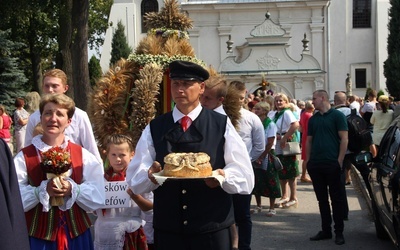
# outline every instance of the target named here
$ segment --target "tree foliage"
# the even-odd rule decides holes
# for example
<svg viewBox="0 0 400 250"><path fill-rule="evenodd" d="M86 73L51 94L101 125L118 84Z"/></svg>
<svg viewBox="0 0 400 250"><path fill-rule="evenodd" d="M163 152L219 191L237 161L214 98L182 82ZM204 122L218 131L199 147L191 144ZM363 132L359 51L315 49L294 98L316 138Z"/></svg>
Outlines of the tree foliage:
<svg viewBox="0 0 400 250"><path fill-rule="evenodd" d="M55 54L57 50L57 44L56 42L58 26L57 21L58 6L56 0L15 0L11 1L3 1L0 10L0 29L4 30L11 29L10 39L14 41L18 41L28 45L17 51L12 52L14 56L21 58L20 63L29 79L29 84L34 91L40 91L41 75L42 69L51 66Z"/></svg>
<svg viewBox="0 0 400 250"><path fill-rule="evenodd" d="M384 74L386 78L386 85L388 90L391 95L398 99L400 98L400 1L396 0L390 0L391 6L389 13L389 17L390 19L388 25L389 32L388 39L388 43L387 47L388 57L384 64Z"/></svg>
<svg viewBox="0 0 400 250"><path fill-rule="evenodd" d="M19 68L19 59L11 56L11 52L20 48L23 47L23 43L17 43L9 40L10 31L0 31L0 95L0 103L8 107L9 112L13 106L16 97L23 97L26 93L25 88L25 84L27 80L22 69Z"/></svg>
<svg viewBox="0 0 400 250"><path fill-rule="evenodd" d="M91 59L90 57L88 68L89 66L89 74L91 88L95 86L97 81L102 75L102 70L100 64L99 59L96 58L96 56L92 55Z"/></svg>
<svg viewBox="0 0 400 250"><path fill-rule="evenodd" d="M94 1L90 1L89 18L89 41L88 39L90 49L94 49L99 55L99 48L103 45L104 41L104 35L109 25L108 21L112 5L113 5L114 0L96 0Z"/></svg>
<svg viewBox="0 0 400 250"><path fill-rule="evenodd" d="M113 36L112 43L111 57L110 62L110 66L113 65L122 58L127 59L129 55L132 51L132 49L128 44L127 39L125 35L125 28L121 21L119 21L117 25L117 28Z"/></svg>
<svg viewBox="0 0 400 250"><path fill-rule="evenodd" d="M103 35L108 27L108 20L113 0L98 0L94 1L84 0L14 0L10 1L2 1L0 9L0 30L4 30L11 29L10 40L23 42L26 46L18 50L12 51L12 56L20 58L19 64L24 70L29 79L28 85L30 90L41 92L42 72L48 69L56 67L65 70L69 78L70 89L69 94L73 97L75 92L80 93L86 93L89 85L89 75L87 67L88 58L84 56L87 52L88 42L91 49L97 49L103 43L104 37ZM85 24L78 27L80 21L87 19L86 14L90 20ZM71 48L80 50L75 53L75 60L72 56ZM76 100L78 106L85 106L85 104L79 104L81 100ZM77 15L85 15L83 20ZM89 4L89 8L84 6L87 2ZM72 11L73 5L77 11ZM80 68L74 72L73 68ZM81 99L87 100L87 96ZM76 85L77 90L73 89ZM85 7L85 11L81 11ZM80 27L84 27L83 31ZM80 49L83 46L87 47ZM82 81L87 84L82 84Z"/></svg>

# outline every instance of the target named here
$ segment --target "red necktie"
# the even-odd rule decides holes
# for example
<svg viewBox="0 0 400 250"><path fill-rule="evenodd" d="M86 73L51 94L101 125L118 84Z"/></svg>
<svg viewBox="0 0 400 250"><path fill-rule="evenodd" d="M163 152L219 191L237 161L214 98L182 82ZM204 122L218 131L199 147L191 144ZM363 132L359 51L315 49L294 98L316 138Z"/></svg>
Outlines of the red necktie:
<svg viewBox="0 0 400 250"><path fill-rule="evenodd" d="M185 131L186 131L190 125L190 117L186 116L185 116L181 118L181 126L184 132Z"/></svg>

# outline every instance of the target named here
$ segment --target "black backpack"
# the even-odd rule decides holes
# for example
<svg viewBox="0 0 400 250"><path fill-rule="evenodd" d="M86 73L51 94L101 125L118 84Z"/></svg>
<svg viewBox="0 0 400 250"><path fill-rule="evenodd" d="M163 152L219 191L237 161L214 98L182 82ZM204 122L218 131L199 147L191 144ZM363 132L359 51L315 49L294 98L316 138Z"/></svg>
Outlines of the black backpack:
<svg viewBox="0 0 400 250"><path fill-rule="evenodd" d="M369 131L367 122L361 117L357 114L356 109L351 109L351 114L346 117L347 118L348 130L348 149L352 152L357 154L366 149L372 144L372 136L370 131Z"/></svg>

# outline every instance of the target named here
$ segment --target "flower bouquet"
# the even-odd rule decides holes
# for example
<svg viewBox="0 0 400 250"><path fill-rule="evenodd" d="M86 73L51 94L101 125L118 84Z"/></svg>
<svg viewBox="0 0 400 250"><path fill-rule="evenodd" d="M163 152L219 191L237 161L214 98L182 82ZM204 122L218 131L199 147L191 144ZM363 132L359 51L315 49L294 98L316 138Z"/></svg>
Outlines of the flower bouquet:
<svg viewBox="0 0 400 250"><path fill-rule="evenodd" d="M46 172L47 179L53 179L56 186L60 189L62 188L61 179L66 176L68 171L71 167L71 163L70 154L67 150L60 147L54 147L46 151L41 153L42 160L40 164L42 169L45 174ZM50 197L50 204L53 206L59 206L64 204L64 200L63 197Z"/></svg>

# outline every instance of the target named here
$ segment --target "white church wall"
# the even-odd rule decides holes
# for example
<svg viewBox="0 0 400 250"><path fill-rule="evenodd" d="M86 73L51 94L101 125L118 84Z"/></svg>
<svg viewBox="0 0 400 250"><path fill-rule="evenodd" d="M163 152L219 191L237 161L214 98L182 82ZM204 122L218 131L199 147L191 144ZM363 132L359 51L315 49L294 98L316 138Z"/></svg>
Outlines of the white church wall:
<svg viewBox="0 0 400 250"><path fill-rule="evenodd" d="M389 18L388 13L389 8L390 10L390 4L389 0L377 0L376 23L376 30L377 28L375 39L376 37L376 45L375 49L376 53L376 59L375 70L377 78L377 84L379 85L379 89L386 90L386 79L384 76L384 72L383 68L384 62L388 57L387 46L387 39L389 32L387 27Z"/></svg>
<svg viewBox="0 0 400 250"><path fill-rule="evenodd" d="M322 78L318 76L296 76L302 81L296 81L292 75L284 84L292 84L290 92L295 94L298 99L305 98L314 90L321 87L326 89L332 97L335 90L344 90L347 73L354 77L354 70L358 67L365 67L369 70L368 77L372 88L385 89L385 80L383 74L383 63L387 57L386 47L389 0L372 0L372 27L363 29L352 29L352 1L327 0L315 1L273 1L240 3L236 1L227 0L219 3L208 4L212 1L195 2L197 1L184 2L181 6L182 10L188 13L194 24L194 28L189 31L191 43L197 56L208 64L218 68L222 61L228 56L239 56L236 46L243 46L250 35L250 31L257 25L263 22L267 11L271 12L271 20L280 25L290 37L286 51L288 55L296 61L300 60L303 49L302 41L305 33L309 43L309 54L316 58L326 74ZM109 20L116 24L127 12L135 25L131 25L132 30L128 30L130 46L135 47L142 37L146 35L141 33L140 6L141 0L115 0ZM102 69L107 71L111 48L112 32L107 31L101 62ZM243 78L251 88L256 88L258 78L249 76ZM227 42L230 34L234 44L233 53L227 54ZM365 88L356 89L353 81L353 93L364 97ZM159 10L164 3L159 0Z"/></svg>
<svg viewBox="0 0 400 250"><path fill-rule="evenodd" d="M103 72L108 71L111 57L112 41L113 35L117 29L117 25L120 20L125 27L125 34L127 38L129 46L134 46L136 43L138 32L137 33L138 28L136 24L137 20L135 19L136 13L136 5L130 0L119 0L114 3L112 7L110 12L109 23L113 24L107 29L101 55L100 64Z"/></svg>

